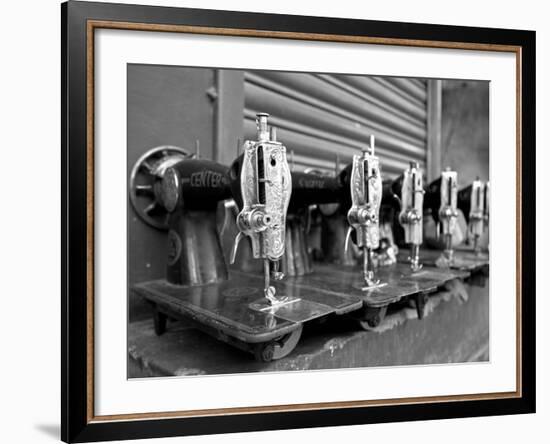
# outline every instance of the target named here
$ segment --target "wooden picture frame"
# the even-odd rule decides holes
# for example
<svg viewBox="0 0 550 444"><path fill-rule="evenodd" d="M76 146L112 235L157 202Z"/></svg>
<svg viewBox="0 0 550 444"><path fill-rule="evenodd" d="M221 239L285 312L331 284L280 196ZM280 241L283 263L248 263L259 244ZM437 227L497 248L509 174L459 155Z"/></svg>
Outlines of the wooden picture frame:
<svg viewBox="0 0 550 444"><path fill-rule="evenodd" d="M66 442L79 442L297 428L508 414L533 413L535 409L535 32L526 31L296 16L69 1L61 6L62 24L62 252L62 439ZM513 392L393 399L381 401L355 401L153 413L139 412L132 415L96 416L94 412L94 84L94 31L105 28L146 32L150 31L342 42L515 53L517 62L516 108L517 210L516 257L517 283L516 291L517 309L517 330L516 361L517 390Z"/></svg>

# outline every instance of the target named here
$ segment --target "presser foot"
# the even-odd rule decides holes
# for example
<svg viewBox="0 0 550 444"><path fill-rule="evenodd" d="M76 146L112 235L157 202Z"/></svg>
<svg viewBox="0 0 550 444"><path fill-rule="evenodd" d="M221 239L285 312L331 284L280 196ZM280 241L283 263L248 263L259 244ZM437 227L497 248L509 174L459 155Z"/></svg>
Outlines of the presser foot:
<svg viewBox="0 0 550 444"><path fill-rule="evenodd" d="M454 254L453 250L445 250L439 257L435 262L436 266L439 268L450 268L454 263Z"/></svg>
<svg viewBox="0 0 550 444"><path fill-rule="evenodd" d="M383 287L387 285L387 282L382 282L378 279L375 279L374 275L375 274L371 272L364 276L364 279L363 283L356 285L355 288L359 289L362 291L368 291L377 288Z"/></svg>
<svg viewBox="0 0 550 444"><path fill-rule="evenodd" d="M362 286L358 287L361 291L369 291L378 288L384 287L389 284L385 282L381 282L378 280L375 281L369 282L364 282L366 283Z"/></svg>
<svg viewBox="0 0 550 444"><path fill-rule="evenodd" d="M250 304L250 308L260 311L268 311L274 308L300 301L302 299L298 298L289 296L276 296L275 288L271 286L264 290L265 298L259 301L254 302Z"/></svg>
<svg viewBox="0 0 550 444"><path fill-rule="evenodd" d="M363 291L368 291L373 289L382 287L387 285L387 283L381 283L379 279L376 279L375 275L374 266L372 259L372 251L368 248L364 248L363 265L363 283L358 285L354 287Z"/></svg>
<svg viewBox="0 0 550 444"><path fill-rule="evenodd" d="M415 259L409 258L411 272L415 273L419 271L423 268L423 264L419 263L419 262L418 258Z"/></svg>

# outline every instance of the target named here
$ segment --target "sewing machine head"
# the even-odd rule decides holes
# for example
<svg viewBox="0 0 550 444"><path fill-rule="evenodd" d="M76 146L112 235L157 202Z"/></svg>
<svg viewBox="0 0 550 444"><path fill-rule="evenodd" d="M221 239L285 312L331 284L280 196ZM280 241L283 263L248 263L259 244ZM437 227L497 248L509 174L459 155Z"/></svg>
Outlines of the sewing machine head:
<svg viewBox="0 0 550 444"><path fill-rule="evenodd" d="M370 148L363 150L361 155L354 155L349 176L349 186L351 201L351 206L348 212L347 216L350 227L346 236L344 250L348 250L352 233L355 233L356 246L363 251L363 272L364 284L363 289L369 289L379 285L379 281L375 279L374 266L372 254L374 250L378 248L380 243L379 220L379 214L382 197L382 183L378 157L374 153L374 136L370 136Z"/></svg>
<svg viewBox="0 0 550 444"><path fill-rule="evenodd" d="M217 203L230 197L229 182L227 178L227 167L205 159L188 159L180 162L167 170L160 186L161 201L171 216L168 237L168 252L167 281L179 285L199 285L216 282L227 279L227 268L224 258L216 222Z"/></svg>
<svg viewBox="0 0 550 444"><path fill-rule="evenodd" d="M440 206L437 213L438 223L438 234L441 233L445 243L445 248L443 257L448 261L453 261L452 235L456 228L458 214L457 209L457 173L448 168L441 173L440 191Z"/></svg>
<svg viewBox="0 0 550 444"><path fill-rule="evenodd" d="M485 184L484 191L484 220L485 226L488 230L489 226L489 222L490 204L490 182L486 182Z"/></svg>
<svg viewBox="0 0 550 444"><path fill-rule="evenodd" d="M473 181L470 188L469 204L469 214L465 216L468 222L468 231L469 235L473 241L473 246L476 253L480 253L479 240L483 233L486 224L485 219L486 214L485 209L486 198L485 193L485 184L477 178L477 179Z"/></svg>
<svg viewBox="0 0 550 444"><path fill-rule="evenodd" d="M399 215L399 221L404 231L404 241L411 246L411 251L409 259L412 271L418 271L423 267L419 262L419 248L423 240L423 202L424 196L422 172L416 162L411 162L409 168L404 172L402 177L401 198L401 211Z"/></svg>
<svg viewBox="0 0 550 444"><path fill-rule="evenodd" d="M292 172L292 195L289 207L289 212L296 212L312 205L324 205L331 206L338 203L341 195L341 186L339 177L337 177L314 170L307 170L303 172Z"/></svg>
<svg viewBox="0 0 550 444"><path fill-rule="evenodd" d="M239 243L244 235L249 238L253 257L264 261L265 288L265 297L273 304L280 302L275 295L275 288L269 285L270 276L280 280L284 276L278 271L279 261L285 252L285 235L286 215L292 191L292 181L290 171L288 166L285 146L276 140L275 133L268 130L268 114L257 114L257 141L245 141L243 148L243 153L232 167L234 176L238 177L234 193L235 198L240 208L236 221L239 232L235 239L230 262L234 263Z"/></svg>
<svg viewBox="0 0 550 444"><path fill-rule="evenodd" d="M134 171L143 170L148 172L148 184L138 184L137 173L131 176L131 197L138 193L145 193L152 201L142 212L148 218L141 216L145 221L158 228L168 230L167 281L175 285L192 286L221 281L227 279L227 269L222 250L216 223L216 211L219 202L230 197L229 181L227 177L227 167L206 159L200 159L197 155L183 154L173 149L160 147L164 149L149 152L136 163ZM136 204L132 198L136 211L141 214Z"/></svg>

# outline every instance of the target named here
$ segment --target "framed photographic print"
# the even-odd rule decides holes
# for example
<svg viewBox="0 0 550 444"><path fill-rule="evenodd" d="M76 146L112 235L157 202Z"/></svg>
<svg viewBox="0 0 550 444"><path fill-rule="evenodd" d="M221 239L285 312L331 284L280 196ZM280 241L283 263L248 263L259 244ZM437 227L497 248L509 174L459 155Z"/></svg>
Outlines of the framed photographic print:
<svg viewBox="0 0 550 444"><path fill-rule="evenodd" d="M535 32L525 31L68 1L62 5L62 252L62 440L78 442L524 413L535 411Z"/></svg>

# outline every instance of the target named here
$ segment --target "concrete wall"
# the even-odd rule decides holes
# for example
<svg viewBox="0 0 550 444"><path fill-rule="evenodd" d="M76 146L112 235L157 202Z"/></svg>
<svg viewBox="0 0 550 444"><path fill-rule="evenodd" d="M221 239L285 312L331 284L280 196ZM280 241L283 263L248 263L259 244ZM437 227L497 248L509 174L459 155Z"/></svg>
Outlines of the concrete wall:
<svg viewBox="0 0 550 444"><path fill-rule="evenodd" d="M489 180L489 82L479 81L444 81L442 89L442 126L441 149L441 168L449 166L458 171L459 188L469 185L478 175L481 180Z"/></svg>

